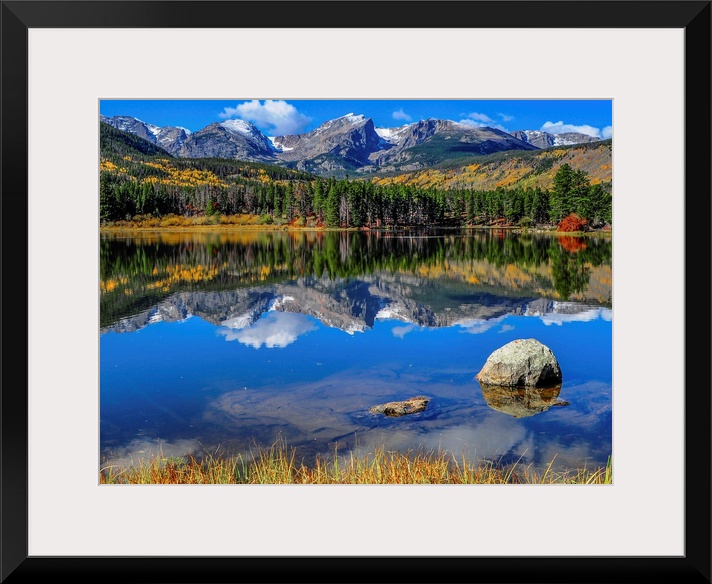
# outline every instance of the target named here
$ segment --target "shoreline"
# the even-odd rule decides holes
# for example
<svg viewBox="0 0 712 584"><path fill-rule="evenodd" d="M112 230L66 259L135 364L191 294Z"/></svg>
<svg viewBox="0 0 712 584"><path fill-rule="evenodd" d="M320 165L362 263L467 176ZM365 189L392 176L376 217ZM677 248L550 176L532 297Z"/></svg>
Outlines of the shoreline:
<svg viewBox="0 0 712 584"><path fill-rule="evenodd" d="M248 223L244 224L232 223L195 223L187 225L147 225L137 224L129 221L125 224L99 225L100 234L109 233L144 232L164 232L168 233L195 232L266 231L301 233L302 232L348 232L371 233L401 233L431 231L456 232L467 231L507 231L526 234L530 233L561 236L612 236L612 229L606 229L569 232L557 231L555 227L531 227L487 225L443 226L410 226L377 228L347 227L301 226L286 224L281 225Z"/></svg>

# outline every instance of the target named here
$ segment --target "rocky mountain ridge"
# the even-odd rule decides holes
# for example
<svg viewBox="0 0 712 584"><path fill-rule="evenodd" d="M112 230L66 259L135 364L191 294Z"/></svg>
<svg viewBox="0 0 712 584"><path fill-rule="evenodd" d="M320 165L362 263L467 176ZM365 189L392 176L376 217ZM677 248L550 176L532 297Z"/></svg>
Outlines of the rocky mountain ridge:
<svg viewBox="0 0 712 584"><path fill-rule="evenodd" d="M601 140L601 138L580 133L574 132L565 132L557 134L552 134L544 131L536 130L518 130L510 133L515 137L536 147L542 149L558 146L566 146L596 142Z"/></svg>
<svg viewBox="0 0 712 584"><path fill-rule="evenodd" d="M177 155L188 137L192 132L185 128L173 126L168 126L160 127L129 116L115 116L111 118L101 115L100 121L108 124L120 130L132 133L150 142L159 146L171 154Z"/></svg>
<svg viewBox="0 0 712 584"><path fill-rule="evenodd" d="M275 152L273 145L252 123L239 120L228 120L211 124L199 131L194 133L185 141L177 152L177 156L184 158L222 158L246 160L256 162L272 162Z"/></svg>
<svg viewBox="0 0 712 584"><path fill-rule="evenodd" d="M296 164L296 168L307 171L357 168L369 164L369 155L382 149L382 142L371 119L364 116L351 113L327 122L307 133L275 137L273 141L277 151L277 158L282 161Z"/></svg>
<svg viewBox="0 0 712 584"><path fill-rule="evenodd" d="M410 171L425 168L456 157L475 156L515 150L535 150L555 145L592 141L597 139L581 134L564 134L554 135L536 131L521 131L510 133L495 128L475 126L452 121L432 118L393 128L376 128L372 119L365 116L351 113L325 122L307 133L267 137L251 122L238 119L215 122L196 132L175 126L160 127L129 116L100 117L101 121L160 146L172 155L183 158L197 158L216 157L274 164L322 175L337 175L351 172L363 174L397 170Z"/></svg>

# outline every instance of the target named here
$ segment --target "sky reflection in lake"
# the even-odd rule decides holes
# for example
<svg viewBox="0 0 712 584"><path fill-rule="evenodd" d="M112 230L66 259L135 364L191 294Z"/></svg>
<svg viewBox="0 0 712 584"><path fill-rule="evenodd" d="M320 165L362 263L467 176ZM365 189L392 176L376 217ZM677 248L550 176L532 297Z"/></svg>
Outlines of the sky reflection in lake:
<svg viewBox="0 0 712 584"><path fill-rule="evenodd" d="M364 454L381 447L401 451L445 449L459 459L463 456L529 464L544 469L554 457L558 468L605 465L612 450L612 315L604 282L610 279L610 262L592 266L553 250L532 268L520 263L517 271L486 258L441 258L403 269L370 269L343 276L314 273L311 269L263 282L253 276L248 285L231 274L272 274L280 262L242 264L246 251L229 242L210 251L193 241L181 261L195 265L186 274L209 274L208 281L194 280L167 288L162 271L175 274L176 248L129 242L128 261L124 243L114 251L107 247L102 255L107 267L102 282L106 312L100 338L100 429L102 462L128 463L159 452L173 456L220 452L249 454L282 439L308 464L317 456ZM557 395L536 392L502 395L484 391L474 378L492 351L517 338L536 338L554 351L563 372L563 383ZM368 412L371 406L419 395L431 398L426 411L398 418ZM557 299L555 292L536 293L547 286L547 264L570 266L577 276L555 273L575 298ZM131 262L149 252L154 255L137 270ZM296 250L309 261L312 243ZM533 290L516 290L520 282L533 282ZM238 260L209 262L223 253ZM157 298L153 281L165 288Z"/></svg>
<svg viewBox="0 0 712 584"><path fill-rule="evenodd" d="M554 327L549 317L511 316L441 328L422 327L396 320L377 320L373 329L351 333L325 326L312 316L270 311L253 324L239 328L217 326L196 317L176 322L159 322L129 334L106 333L102 338L102 445L107 457L115 450L126 459L126 443L141 437L143 452L149 444L190 442L190 452L197 442L207 449L219 446L245 452L256 440L266 446L282 437L308 457L329 452L336 444L343 454L354 448L365 451L383 444L392 449L437 448L490 458L519 458L541 464L556 453L558 462L604 464L611 448L611 328L610 309L590 310L585 319L558 318ZM475 376L493 350L517 338L537 338L553 350L565 375L560 397L572 404L518 419L489 407ZM369 406L422 394L432 398L427 411L396 420L368 413Z"/></svg>

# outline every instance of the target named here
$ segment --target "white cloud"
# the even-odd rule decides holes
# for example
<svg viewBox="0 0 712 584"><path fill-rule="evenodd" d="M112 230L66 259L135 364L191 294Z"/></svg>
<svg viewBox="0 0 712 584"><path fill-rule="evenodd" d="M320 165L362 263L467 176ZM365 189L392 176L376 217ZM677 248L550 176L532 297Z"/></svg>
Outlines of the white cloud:
<svg viewBox="0 0 712 584"><path fill-rule="evenodd" d="M508 122L513 120L514 118L514 116L509 115L502 113L497 114L501 117L504 122Z"/></svg>
<svg viewBox="0 0 712 584"><path fill-rule="evenodd" d="M283 100L250 100L242 103L233 108L227 107L218 116L223 119L236 118L242 119L253 123L271 135L285 135L299 133L305 129L311 120L311 118L301 113L292 105Z"/></svg>
<svg viewBox="0 0 712 584"><path fill-rule="evenodd" d="M500 124L492 122L488 123L465 118L467 119L461 119L458 123L474 127L490 127L498 129L507 132L508 130Z"/></svg>
<svg viewBox="0 0 712 584"><path fill-rule="evenodd" d="M588 125L577 125L567 124L562 121L555 122L547 121L540 129L551 134L558 134L568 132L574 132L596 137L601 138L602 136L602 132L599 128Z"/></svg>
<svg viewBox="0 0 712 584"><path fill-rule="evenodd" d="M485 319L469 319L454 323L456 325L462 328L462 332L470 334L481 334L501 323L506 317L506 315L487 320Z"/></svg>
<svg viewBox="0 0 712 584"><path fill-rule="evenodd" d="M607 139L612 138L612 126L605 126L601 131L601 136L603 139Z"/></svg>
<svg viewBox="0 0 712 584"><path fill-rule="evenodd" d="M397 326L392 329L392 334L398 338L403 339L405 335L412 331L416 329L415 325L410 324L405 326Z"/></svg>
<svg viewBox="0 0 712 584"><path fill-rule="evenodd" d="M236 340L245 345L258 349L263 345L268 348L283 348L296 341L298 337L316 328L307 316L300 314L272 311L251 326L243 329L220 329L219 333L223 335L227 341Z"/></svg>
<svg viewBox="0 0 712 584"><path fill-rule="evenodd" d="M472 112L464 115L466 118L472 120L480 122L494 122L490 117L483 113Z"/></svg>
<svg viewBox="0 0 712 584"><path fill-rule="evenodd" d="M409 122L411 122L413 118L405 112L404 111L402 107L400 110L393 112L392 117L396 120L401 120Z"/></svg>
<svg viewBox="0 0 712 584"><path fill-rule="evenodd" d="M135 466L147 461L151 461L158 456L168 458L195 455L201 452L203 448L197 440L191 439L178 439L172 442L159 438L140 437L133 439L125 445L113 445L110 450L104 452L106 459L102 466L114 465L120 467L128 467ZM187 426L188 420L183 420Z"/></svg>

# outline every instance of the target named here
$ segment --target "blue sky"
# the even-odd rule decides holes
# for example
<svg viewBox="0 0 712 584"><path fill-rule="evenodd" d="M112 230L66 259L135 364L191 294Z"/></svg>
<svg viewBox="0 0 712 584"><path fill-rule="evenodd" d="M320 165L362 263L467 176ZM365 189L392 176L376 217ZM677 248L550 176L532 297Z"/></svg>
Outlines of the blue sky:
<svg viewBox="0 0 712 584"><path fill-rule="evenodd" d="M211 123L237 118L252 122L267 136L283 135L310 131L325 121L351 113L372 118L376 127L390 128L429 118L447 119L479 126L491 126L508 131L521 130L543 130L555 134L567 131L574 131L605 138L612 136L612 100L419 100L411 99L389 100L327 100L235 99L231 100L100 100L100 113L109 117L120 115L131 116L158 126L180 126L196 132Z"/></svg>

